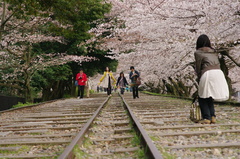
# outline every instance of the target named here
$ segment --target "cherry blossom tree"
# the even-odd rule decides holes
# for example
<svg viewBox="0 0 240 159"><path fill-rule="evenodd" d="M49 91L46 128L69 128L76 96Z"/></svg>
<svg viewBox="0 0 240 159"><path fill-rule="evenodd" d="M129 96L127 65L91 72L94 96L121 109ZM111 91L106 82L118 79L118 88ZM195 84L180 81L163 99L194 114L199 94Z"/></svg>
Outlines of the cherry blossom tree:
<svg viewBox="0 0 240 159"><path fill-rule="evenodd" d="M163 79L169 82L169 76L174 80L182 81L187 86L194 86L196 77L195 72L190 63L194 62L194 58L193 54L195 50L197 37L202 34L208 34L214 48L218 50L224 58L226 65L229 70L229 74L234 88L240 85L239 65L240 61L240 2L237 0L223 1L225 0L186 0L182 1L176 0L114 0L110 0L113 6L112 11L108 16L117 18L120 25L116 28L112 27L112 31L102 44L102 47L110 49L115 54L115 58L119 60L118 72L129 70L129 66L134 65L141 73L142 79L146 82L152 82L156 84ZM92 31L97 35L101 36L107 29L111 23L102 24Z"/></svg>
<svg viewBox="0 0 240 159"><path fill-rule="evenodd" d="M3 50L2 48L0 59L1 57L0 65L0 69L4 70L13 68L11 74L2 74L2 80L5 81L4 84L24 90L27 101L31 101L31 89L30 85L31 79L35 72L39 70L42 70L48 67L56 65L61 65L71 61L79 62L80 63L84 61L94 60L96 58L85 56L68 55L63 53L51 53L47 54L43 52L39 53L34 52L34 45L38 43L45 42L57 42L64 43L62 37L57 37L44 35L39 32L39 27L49 21L48 19L44 18L35 17L27 23L26 23L19 28L15 28L11 34L7 34L2 40L2 44ZM21 82L18 78L23 76L24 77ZM24 87L20 87L19 82L20 82ZM13 83L14 81L15 85Z"/></svg>
<svg viewBox="0 0 240 159"><path fill-rule="evenodd" d="M31 92L31 88L30 83L33 76L36 71L45 69L45 68L56 65L61 65L73 61L79 63L86 62L92 60L96 60L96 58L92 57L85 56L69 55L65 53L54 53L36 52L34 49L36 44L47 42L52 42L65 43L64 38L59 36L55 36L48 32L46 27L49 23L53 23L60 28L62 27L65 28L70 26L63 25L57 21L49 17L33 16L29 15L22 19L20 19L16 16L13 16L14 12L8 9L9 5L3 1L1 5L2 16L1 14L0 46L0 57L1 81L0 86L6 86L16 88L25 92L26 101L32 101Z"/></svg>

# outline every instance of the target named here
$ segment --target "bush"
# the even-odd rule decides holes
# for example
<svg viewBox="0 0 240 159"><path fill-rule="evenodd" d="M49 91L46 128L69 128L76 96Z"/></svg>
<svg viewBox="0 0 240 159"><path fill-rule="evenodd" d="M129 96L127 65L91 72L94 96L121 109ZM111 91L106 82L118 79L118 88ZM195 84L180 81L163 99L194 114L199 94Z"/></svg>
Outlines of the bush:
<svg viewBox="0 0 240 159"><path fill-rule="evenodd" d="M92 89L88 91L90 92L88 93L93 94L94 92L94 90Z"/></svg>
<svg viewBox="0 0 240 159"><path fill-rule="evenodd" d="M18 102L18 104L17 105L13 105L12 108L15 108L27 106L37 104L35 103L28 103L30 102L24 103Z"/></svg>

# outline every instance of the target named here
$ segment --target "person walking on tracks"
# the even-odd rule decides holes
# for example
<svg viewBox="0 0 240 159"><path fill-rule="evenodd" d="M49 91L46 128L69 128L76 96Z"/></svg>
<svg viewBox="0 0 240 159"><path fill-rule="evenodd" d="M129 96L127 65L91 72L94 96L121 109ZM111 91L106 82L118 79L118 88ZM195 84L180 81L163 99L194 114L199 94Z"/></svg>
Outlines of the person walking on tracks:
<svg viewBox="0 0 240 159"><path fill-rule="evenodd" d="M116 86L120 88L120 91L123 96L125 89L125 88L128 84L128 83L125 77L124 78L124 74L125 73L121 72L119 77L118 78Z"/></svg>
<svg viewBox="0 0 240 159"><path fill-rule="evenodd" d="M131 81L131 84L133 95L134 100L135 98L139 98L138 89L139 84L137 82L138 78L140 78L140 76L139 72L135 70L134 66L131 66L130 69L131 70L129 74L129 77Z"/></svg>
<svg viewBox="0 0 240 159"><path fill-rule="evenodd" d="M102 85L104 89L104 91L107 91L107 95L110 96L111 96L112 88L112 82L114 86L116 82L116 80L113 75L109 68L107 66L102 77L100 80L99 86L102 82Z"/></svg>
<svg viewBox="0 0 240 159"><path fill-rule="evenodd" d="M91 85L91 81L88 77L85 85L86 87L86 97L89 98L90 96L90 92L92 84Z"/></svg>
<svg viewBox="0 0 240 159"><path fill-rule="evenodd" d="M218 54L211 46L210 40L209 39L207 35L203 34L198 37L196 44L196 50L194 54L195 58L196 66L197 80L199 84L198 89L198 93L199 99L198 99L201 111L202 116L202 120L198 122L204 124L216 123L216 118L213 100L220 101L228 100L229 96L229 91L227 83L224 75L221 69L220 68L220 63L218 58Z"/></svg>
<svg viewBox="0 0 240 159"><path fill-rule="evenodd" d="M84 73L82 67L79 72L76 76L76 80L78 81L78 99L83 98L84 93L84 89L87 79L87 75Z"/></svg>

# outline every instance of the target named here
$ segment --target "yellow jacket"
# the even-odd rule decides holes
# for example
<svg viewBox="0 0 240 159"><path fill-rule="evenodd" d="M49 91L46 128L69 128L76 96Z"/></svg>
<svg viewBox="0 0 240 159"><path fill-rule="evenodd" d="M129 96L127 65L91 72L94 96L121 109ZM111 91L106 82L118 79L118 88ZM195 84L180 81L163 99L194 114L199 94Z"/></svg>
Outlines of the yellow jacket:
<svg viewBox="0 0 240 159"><path fill-rule="evenodd" d="M116 84L116 80L113 75L112 72L108 72L110 77L114 82L113 86L114 85ZM101 79L100 80L101 83L105 77L106 77L107 73L106 71L105 71Z"/></svg>

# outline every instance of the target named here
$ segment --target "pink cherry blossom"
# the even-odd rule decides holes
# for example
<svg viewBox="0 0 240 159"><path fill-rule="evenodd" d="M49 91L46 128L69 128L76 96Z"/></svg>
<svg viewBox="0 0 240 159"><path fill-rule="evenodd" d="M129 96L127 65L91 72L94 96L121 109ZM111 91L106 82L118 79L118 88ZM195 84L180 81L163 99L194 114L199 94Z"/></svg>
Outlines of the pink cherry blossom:
<svg viewBox="0 0 240 159"><path fill-rule="evenodd" d="M193 54L195 50L196 41L198 36L202 34L207 34L212 42L213 47L217 49L224 46L230 50L229 54L240 64L240 13L240 2L236 0L225 1L223 0L200 0L202 1L192 0L183 1L175 0L109 0L113 5L113 9L107 16L118 19L118 27L113 27L111 34L105 38L101 46L110 50L116 55L114 56L119 62L117 72L123 71L128 72L130 66L135 66L135 68L141 72L142 79L146 82L149 81L157 82L162 79L166 80L170 77L181 80L187 85L193 85L196 76L193 68L187 65L195 60ZM225 58L229 71L229 77L231 78L234 88L240 89L235 86L240 85L240 68L227 58ZM99 25L97 28L90 30L96 34L95 39L107 30L108 26L115 22L116 20L109 23Z"/></svg>

